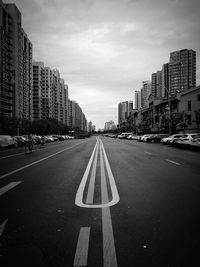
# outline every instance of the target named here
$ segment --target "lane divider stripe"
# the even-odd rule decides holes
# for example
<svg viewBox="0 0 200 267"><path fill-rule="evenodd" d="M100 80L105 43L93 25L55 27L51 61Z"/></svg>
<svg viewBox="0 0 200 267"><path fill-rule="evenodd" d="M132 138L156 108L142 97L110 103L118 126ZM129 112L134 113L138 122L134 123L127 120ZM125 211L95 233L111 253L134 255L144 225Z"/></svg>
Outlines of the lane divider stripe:
<svg viewBox="0 0 200 267"><path fill-rule="evenodd" d="M0 196L4 194L10 190L15 187L22 182L20 181L16 181L18 182L12 182L1 188L0 189Z"/></svg>
<svg viewBox="0 0 200 267"><path fill-rule="evenodd" d="M89 246L90 228L91 227L81 227L79 234L76 251L73 266L76 267L87 266L88 250Z"/></svg>
<svg viewBox="0 0 200 267"><path fill-rule="evenodd" d="M86 201L87 204L91 204L93 203L94 195L95 182L96 174L97 164L97 160L99 147L99 143L97 140L97 146L95 152L95 156L93 164L92 171L89 184L87 196Z"/></svg>
<svg viewBox="0 0 200 267"><path fill-rule="evenodd" d="M27 168L43 161L50 158L63 152L67 150L69 150L83 143L87 142L88 141L83 141L75 145L64 149L48 156L41 159L33 162L17 169L5 174L0 176L0 179L2 179L11 175Z"/></svg>
<svg viewBox="0 0 200 267"><path fill-rule="evenodd" d="M171 160L167 159L165 160L176 165L181 165L181 164Z"/></svg>

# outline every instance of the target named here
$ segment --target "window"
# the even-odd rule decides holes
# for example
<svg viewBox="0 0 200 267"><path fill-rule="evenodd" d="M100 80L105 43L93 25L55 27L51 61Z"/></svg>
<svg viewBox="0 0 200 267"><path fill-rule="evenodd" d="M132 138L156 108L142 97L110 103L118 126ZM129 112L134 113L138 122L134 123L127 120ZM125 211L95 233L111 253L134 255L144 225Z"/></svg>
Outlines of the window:
<svg viewBox="0 0 200 267"><path fill-rule="evenodd" d="M191 111L191 100L189 100L188 103L188 111Z"/></svg>
<svg viewBox="0 0 200 267"><path fill-rule="evenodd" d="M200 94L198 94L197 97L197 101L200 101Z"/></svg>

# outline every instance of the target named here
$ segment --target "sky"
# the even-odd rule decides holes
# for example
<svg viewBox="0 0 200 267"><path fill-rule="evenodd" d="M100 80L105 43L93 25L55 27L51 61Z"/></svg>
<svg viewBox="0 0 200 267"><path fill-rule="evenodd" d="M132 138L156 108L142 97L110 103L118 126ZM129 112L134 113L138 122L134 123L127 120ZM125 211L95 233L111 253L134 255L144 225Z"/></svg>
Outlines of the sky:
<svg viewBox="0 0 200 267"><path fill-rule="evenodd" d="M106 121L113 120L117 125L118 117L118 102L133 100L135 90L140 90L143 81L151 79L151 74L161 69L163 64L169 61L170 52L186 48L195 50L197 54L197 84L200 84L200 19L199 15L200 5L200 0L3 0L4 3L15 3L22 14L22 25L33 45L33 58L37 61L43 61L45 65L59 70L62 77L69 86L69 98L78 102L88 120L96 125L96 129L103 128Z"/></svg>

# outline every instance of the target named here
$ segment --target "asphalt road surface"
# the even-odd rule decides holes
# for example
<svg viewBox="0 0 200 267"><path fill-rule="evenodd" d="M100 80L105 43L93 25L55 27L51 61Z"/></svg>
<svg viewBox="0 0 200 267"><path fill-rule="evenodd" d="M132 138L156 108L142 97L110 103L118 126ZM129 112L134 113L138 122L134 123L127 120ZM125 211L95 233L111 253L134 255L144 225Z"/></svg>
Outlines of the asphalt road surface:
<svg viewBox="0 0 200 267"><path fill-rule="evenodd" d="M0 266L51 266L128 267L141 267L152 266L167 267L200 266L200 203L200 153L168 147L158 144L149 144L126 140L113 139L101 136L97 137L93 136L89 139L64 141L47 144L44 148L36 147L33 153L25 154L23 148L12 149L0 152Z"/></svg>

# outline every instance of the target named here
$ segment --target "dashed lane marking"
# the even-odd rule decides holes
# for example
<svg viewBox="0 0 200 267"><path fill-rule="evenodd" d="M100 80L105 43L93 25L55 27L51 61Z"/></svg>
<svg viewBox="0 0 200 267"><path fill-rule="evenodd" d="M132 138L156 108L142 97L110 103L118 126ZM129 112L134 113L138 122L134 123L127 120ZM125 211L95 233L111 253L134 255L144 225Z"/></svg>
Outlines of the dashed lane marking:
<svg viewBox="0 0 200 267"><path fill-rule="evenodd" d="M87 266L88 250L89 246L90 228L91 227L81 227L79 234L75 256L73 266L76 267Z"/></svg>
<svg viewBox="0 0 200 267"><path fill-rule="evenodd" d="M0 196L4 194L10 190L15 187L22 182L20 181L16 181L18 182L12 182L1 188L0 189Z"/></svg>
<svg viewBox="0 0 200 267"><path fill-rule="evenodd" d="M0 237L2 235L5 227L8 220L7 218L0 226Z"/></svg>
<svg viewBox="0 0 200 267"><path fill-rule="evenodd" d="M182 165L180 163L167 159L165 160L176 165Z"/></svg>
<svg viewBox="0 0 200 267"><path fill-rule="evenodd" d="M152 155L152 153L147 151L143 151L147 154L150 155Z"/></svg>

